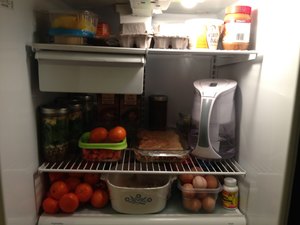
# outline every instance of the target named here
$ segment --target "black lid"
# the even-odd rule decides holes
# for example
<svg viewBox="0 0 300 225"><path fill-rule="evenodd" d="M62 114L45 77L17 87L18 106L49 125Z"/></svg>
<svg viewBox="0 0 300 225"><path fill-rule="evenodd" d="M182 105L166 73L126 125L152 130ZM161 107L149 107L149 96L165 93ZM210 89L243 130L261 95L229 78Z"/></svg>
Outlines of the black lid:
<svg viewBox="0 0 300 225"><path fill-rule="evenodd" d="M165 95L150 95L149 98L149 100L156 101L167 101L168 99L169 98Z"/></svg>

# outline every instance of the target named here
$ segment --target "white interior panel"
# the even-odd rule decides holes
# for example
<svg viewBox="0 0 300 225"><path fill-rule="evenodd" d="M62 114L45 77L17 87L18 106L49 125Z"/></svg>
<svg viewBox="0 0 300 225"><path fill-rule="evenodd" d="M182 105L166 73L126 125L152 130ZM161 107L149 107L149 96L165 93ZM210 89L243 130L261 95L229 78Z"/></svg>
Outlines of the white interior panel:
<svg viewBox="0 0 300 225"><path fill-rule="evenodd" d="M158 53L150 53L147 58L147 65L145 74L145 93L146 97L155 94L162 94L168 96L167 117L167 123L170 127L174 127L178 118L179 113L187 114L191 115L192 111L194 92L193 81L200 79L209 78L211 74L211 62L212 58L208 56L195 55L191 56L187 54L179 56L177 55L162 55Z"/></svg>

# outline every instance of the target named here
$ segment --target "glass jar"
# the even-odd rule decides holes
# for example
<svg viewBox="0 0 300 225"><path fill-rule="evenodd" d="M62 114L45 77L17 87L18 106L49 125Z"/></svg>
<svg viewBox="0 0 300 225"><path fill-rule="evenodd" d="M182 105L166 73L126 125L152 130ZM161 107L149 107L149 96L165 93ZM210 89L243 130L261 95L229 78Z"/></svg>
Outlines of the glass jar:
<svg viewBox="0 0 300 225"><path fill-rule="evenodd" d="M68 106L69 108L69 131L70 133L69 137L70 145L70 153L73 154L79 154L80 152L80 148L79 150L78 143L79 139L83 132L83 118L82 107L80 103L76 100L74 100L70 102Z"/></svg>
<svg viewBox="0 0 300 225"><path fill-rule="evenodd" d="M222 43L223 45L223 49L228 50L248 50L250 40L251 20L251 7L249 6L230 6L232 7L227 7L225 10L224 25L224 31Z"/></svg>
<svg viewBox="0 0 300 225"><path fill-rule="evenodd" d="M167 121L167 107L168 97L164 95L153 95L149 96L149 129L152 130L164 130L166 129Z"/></svg>
<svg viewBox="0 0 300 225"><path fill-rule="evenodd" d="M82 106L82 110L83 116L82 114L83 120L83 132L86 132L92 130L96 125L96 120L97 112L96 103L93 96L91 95L80 95L76 97L78 99Z"/></svg>
<svg viewBox="0 0 300 225"><path fill-rule="evenodd" d="M42 146L44 160L51 162L55 162L60 161L64 159L68 151L69 147L69 127L68 108L64 106L60 106L55 104L51 104L49 105L45 105L40 107L41 119Z"/></svg>

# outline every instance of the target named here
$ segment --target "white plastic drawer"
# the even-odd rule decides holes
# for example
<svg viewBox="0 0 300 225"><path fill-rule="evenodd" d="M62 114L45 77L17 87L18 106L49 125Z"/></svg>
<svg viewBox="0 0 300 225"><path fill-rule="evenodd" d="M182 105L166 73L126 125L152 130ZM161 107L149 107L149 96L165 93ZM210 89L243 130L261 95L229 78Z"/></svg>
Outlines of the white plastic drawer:
<svg viewBox="0 0 300 225"><path fill-rule="evenodd" d="M47 51L38 51L35 56L38 61L39 69L39 86L41 91L52 92L74 92L97 93L108 93L131 94L141 94L143 90L145 56L141 54L127 54L83 52L51 51L45 50Z"/></svg>

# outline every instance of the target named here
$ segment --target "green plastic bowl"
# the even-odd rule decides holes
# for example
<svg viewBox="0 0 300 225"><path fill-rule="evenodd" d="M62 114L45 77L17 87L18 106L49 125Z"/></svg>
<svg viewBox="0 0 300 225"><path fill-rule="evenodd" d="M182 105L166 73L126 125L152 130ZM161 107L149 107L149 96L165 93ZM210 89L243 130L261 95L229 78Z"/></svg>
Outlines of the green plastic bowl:
<svg viewBox="0 0 300 225"><path fill-rule="evenodd" d="M88 142L90 134L90 132L86 132L84 133L83 133L79 140L79 142L78 144L80 148L87 149L101 149L118 150L123 150L127 148L127 141L126 137L123 141L116 143L90 143Z"/></svg>

